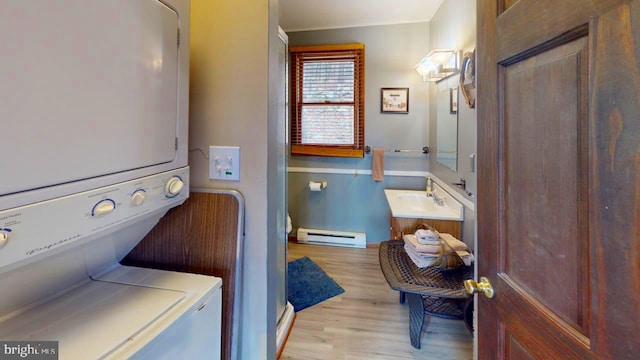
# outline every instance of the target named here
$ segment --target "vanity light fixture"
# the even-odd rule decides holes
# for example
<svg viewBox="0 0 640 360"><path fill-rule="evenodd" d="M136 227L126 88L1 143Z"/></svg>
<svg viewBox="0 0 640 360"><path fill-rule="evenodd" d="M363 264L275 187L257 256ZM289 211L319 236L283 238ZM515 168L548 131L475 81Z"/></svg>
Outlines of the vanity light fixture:
<svg viewBox="0 0 640 360"><path fill-rule="evenodd" d="M423 81L432 81L436 82L459 72L458 65L458 53L456 50L448 49L433 49L426 57L422 58L418 64L414 68L422 77Z"/></svg>

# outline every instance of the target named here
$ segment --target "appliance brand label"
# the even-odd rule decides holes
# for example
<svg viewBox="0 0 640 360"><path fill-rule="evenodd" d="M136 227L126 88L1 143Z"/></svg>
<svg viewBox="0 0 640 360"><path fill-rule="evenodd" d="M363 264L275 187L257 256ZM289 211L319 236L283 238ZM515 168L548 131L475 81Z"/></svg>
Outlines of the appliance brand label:
<svg viewBox="0 0 640 360"><path fill-rule="evenodd" d="M55 242L47 245L30 250L26 252L26 255L29 256L45 250L48 250L54 247L62 244L79 238L83 235L77 234L61 240Z"/></svg>
<svg viewBox="0 0 640 360"><path fill-rule="evenodd" d="M0 217L0 221L4 221L10 219L16 218L21 216L23 214L19 213L16 213L12 214Z"/></svg>

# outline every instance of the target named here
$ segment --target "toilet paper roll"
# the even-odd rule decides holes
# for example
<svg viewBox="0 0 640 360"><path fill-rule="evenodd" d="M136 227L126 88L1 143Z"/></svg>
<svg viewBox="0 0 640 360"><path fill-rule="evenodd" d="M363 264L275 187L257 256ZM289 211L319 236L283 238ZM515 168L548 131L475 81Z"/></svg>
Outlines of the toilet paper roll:
<svg viewBox="0 0 640 360"><path fill-rule="evenodd" d="M318 182L309 181L309 190L312 191L321 191L322 189L322 183Z"/></svg>

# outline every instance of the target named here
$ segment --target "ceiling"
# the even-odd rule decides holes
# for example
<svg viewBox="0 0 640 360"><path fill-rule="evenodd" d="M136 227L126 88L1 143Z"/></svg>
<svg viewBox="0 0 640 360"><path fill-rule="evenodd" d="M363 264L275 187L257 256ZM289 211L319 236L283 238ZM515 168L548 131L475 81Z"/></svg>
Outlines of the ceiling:
<svg viewBox="0 0 640 360"><path fill-rule="evenodd" d="M279 6L280 26L287 32L295 31L331 29L364 26L406 23L430 21L441 4L443 0L279 0Z"/></svg>

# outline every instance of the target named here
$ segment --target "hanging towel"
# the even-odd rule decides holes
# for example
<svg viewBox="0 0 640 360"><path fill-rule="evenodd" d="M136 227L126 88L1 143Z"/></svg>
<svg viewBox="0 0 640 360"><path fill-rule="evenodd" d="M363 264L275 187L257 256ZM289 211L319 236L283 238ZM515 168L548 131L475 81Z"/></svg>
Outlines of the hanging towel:
<svg viewBox="0 0 640 360"><path fill-rule="evenodd" d="M446 233L440 233L440 238L447 242L450 247L455 251L464 251L468 250L468 249L467 245L450 234Z"/></svg>
<svg viewBox="0 0 640 360"><path fill-rule="evenodd" d="M467 266L471 266L474 261L474 257L473 254L472 254L467 251L456 251L456 252L458 255L463 261L466 267Z"/></svg>
<svg viewBox="0 0 640 360"><path fill-rule="evenodd" d="M372 169L372 176L373 180L380 182L384 180L384 148L373 148Z"/></svg>

